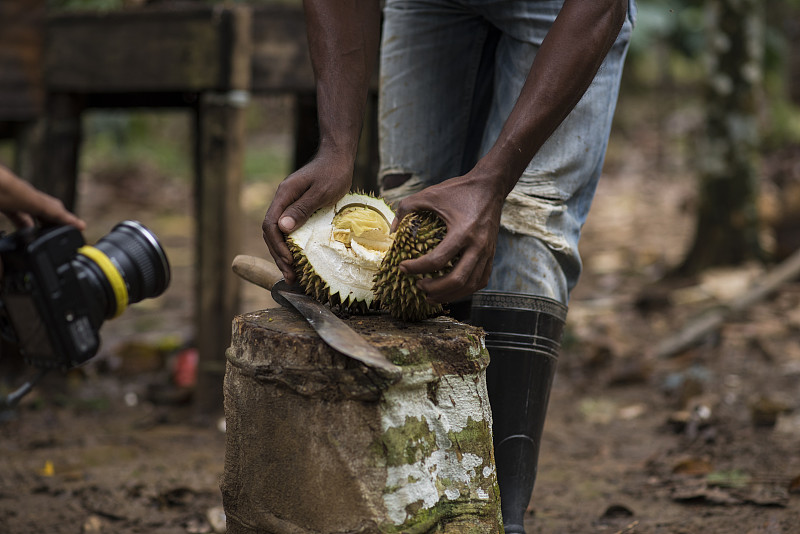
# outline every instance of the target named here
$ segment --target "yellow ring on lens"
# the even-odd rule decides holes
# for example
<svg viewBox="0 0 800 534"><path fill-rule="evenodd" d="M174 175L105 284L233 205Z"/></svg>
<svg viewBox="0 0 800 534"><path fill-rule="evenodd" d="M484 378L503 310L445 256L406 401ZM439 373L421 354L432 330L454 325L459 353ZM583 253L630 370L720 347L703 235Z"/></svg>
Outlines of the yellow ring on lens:
<svg viewBox="0 0 800 534"><path fill-rule="evenodd" d="M105 275L113 291L116 302L116 311L113 317L121 315L125 310L129 301L129 297L127 287L119 271L107 255L102 251L93 246L83 246L76 251L85 256L94 262L101 270Z"/></svg>

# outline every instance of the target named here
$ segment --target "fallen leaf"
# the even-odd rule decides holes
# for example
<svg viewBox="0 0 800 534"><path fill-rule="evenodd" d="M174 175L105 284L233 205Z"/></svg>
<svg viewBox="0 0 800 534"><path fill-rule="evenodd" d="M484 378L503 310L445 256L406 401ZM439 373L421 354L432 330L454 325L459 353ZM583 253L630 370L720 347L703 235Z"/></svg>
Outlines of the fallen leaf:
<svg viewBox="0 0 800 534"><path fill-rule="evenodd" d="M709 504L726 505L740 504L742 501L728 492L722 489L701 484L696 486L687 486L675 488L672 495L673 500L681 502L704 502Z"/></svg>
<svg viewBox="0 0 800 534"><path fill-rule="evenodd" d="M581 413L588 422L600 424L607 424L614 420L618 409L615 403L609 399L599 398L585 398L580 402L579 409Z"/></svg>
<svg viewBox="0 0 800 534"><path fill-rule="evenodd" d="M600 517L604 519L613 518L631 517L635 514L631 509L626 506L618 504L610 505Z"/></svg>
<svg viewBox="0 0 800 534"><path fill-rule="evenodd" d="M99 534L103 532L104 528L104 523L102 519L96 515L90 515L83 524L81 530L82 534Z"/></svg>
<svg viewBox="0 0 800 534"><path fill-rule="evenodd" d="M635 404L624 407L619 410L619 417L624 420L630 420L635 419L641 416L647 412L647 405L640 403L639 404Z"/></svg>
<svg viewBox="0 0 800 534"><path fill-rule="evenodd" d="M720 487L741 488L746 486L751 480L750 476L742 471L734 469L734 470L709 473L706 478L708 485Z"/></svg>
<svg viewBox="0 0 800 534"><path fill-rule="evenodd" d="M750 406L751 414L751 420L755 426L774 427L777 421L779 415L785 414L791 410L790 406L782 402L773 400L765 397L761 397Z"/></svg>
<svg viewBox="0 0 800 534"><path fill-rule="evenodd" d="M800 493L800 475L799 475L792 479L792 480L789 485L788 489L789 493Z"/></svg>
<svg viewBox="0 0 800 534"><path fill-rule="evenodd" d="M702 459L690 458L679 462L674 466L672 471L674 474L691 475L708 475L713 472L713 466L709 461Z"/></svg>
<svg viewBox="0 0 800 534"><path fill-rule="evenodd" d="M43 468L38 471L39 474L46 477L51 477L55 475L55 471L53 462L51 460L47 460Z"/></svg>

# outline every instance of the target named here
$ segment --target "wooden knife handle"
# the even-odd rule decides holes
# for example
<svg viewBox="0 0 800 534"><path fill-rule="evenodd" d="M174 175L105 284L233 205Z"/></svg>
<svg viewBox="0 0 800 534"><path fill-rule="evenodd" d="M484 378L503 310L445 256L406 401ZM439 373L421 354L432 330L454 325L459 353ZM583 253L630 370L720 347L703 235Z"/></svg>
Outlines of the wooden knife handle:
<svg viewBox="0 0 800 534"><path fill-rule="evenodd" d="M273 286L279 281L283 279L283 275L275 264L262 258L246 255L237 255L232 262L232 268L233 272L245 280L268 290L272 290Z"/></svg>

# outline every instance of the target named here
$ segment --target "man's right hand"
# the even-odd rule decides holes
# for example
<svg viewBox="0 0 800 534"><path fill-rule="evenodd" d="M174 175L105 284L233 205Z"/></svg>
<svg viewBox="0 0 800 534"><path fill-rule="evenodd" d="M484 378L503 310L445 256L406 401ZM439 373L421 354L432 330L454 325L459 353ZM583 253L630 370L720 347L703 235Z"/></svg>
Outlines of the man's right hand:
<svg viewBox="0 0 800 534"><path fill-rule="evenodd" d="M285 241L285 235L302 226L314 212L323 207L332 205L347 193L351 187L353 172L353 164L351 158L333 156L319 155L309 163L289 176L279 185L271 204L266 213L262 226L264 240L276 264L283 274L286 281L291 284L295 281L292 256Z"/></svg>
<svg viewBox="0 0 800 534"><path fill-rule="evenodd" d="M380 33L380 3L374 0L358 0L343 2L332 2L325 0L303 0L311 61L315 75L320 137L320 147L317 155L311 162L292 174L280 185L264 219L262 227L264 239L274 260L289 284L295 281L292 258L283 236L301 225L319 208L332 205L348 192L352 183L353 169L372 72L376 62Z"/></svg>

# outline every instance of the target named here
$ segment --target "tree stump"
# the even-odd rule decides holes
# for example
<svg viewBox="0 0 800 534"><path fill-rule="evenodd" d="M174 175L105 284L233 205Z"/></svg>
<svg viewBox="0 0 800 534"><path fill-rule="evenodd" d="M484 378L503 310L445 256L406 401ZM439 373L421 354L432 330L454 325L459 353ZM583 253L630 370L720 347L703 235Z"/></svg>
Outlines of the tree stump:
<svg viewBox="0 0 800 534"><path fill-rule="evenodd" d="M488 358L482 330L442 317L416 324L400 323L380 314L347 318L347 322L403 370L400 376L392 378L328 348L300 315L278 308L237 316L233 322L232 344L227 353L224 400L227 428L225 466L221 486L229 534L275 533L280 534L323 533L497 533L502 531L491 435L491 413L484 379Z"/></svg>

